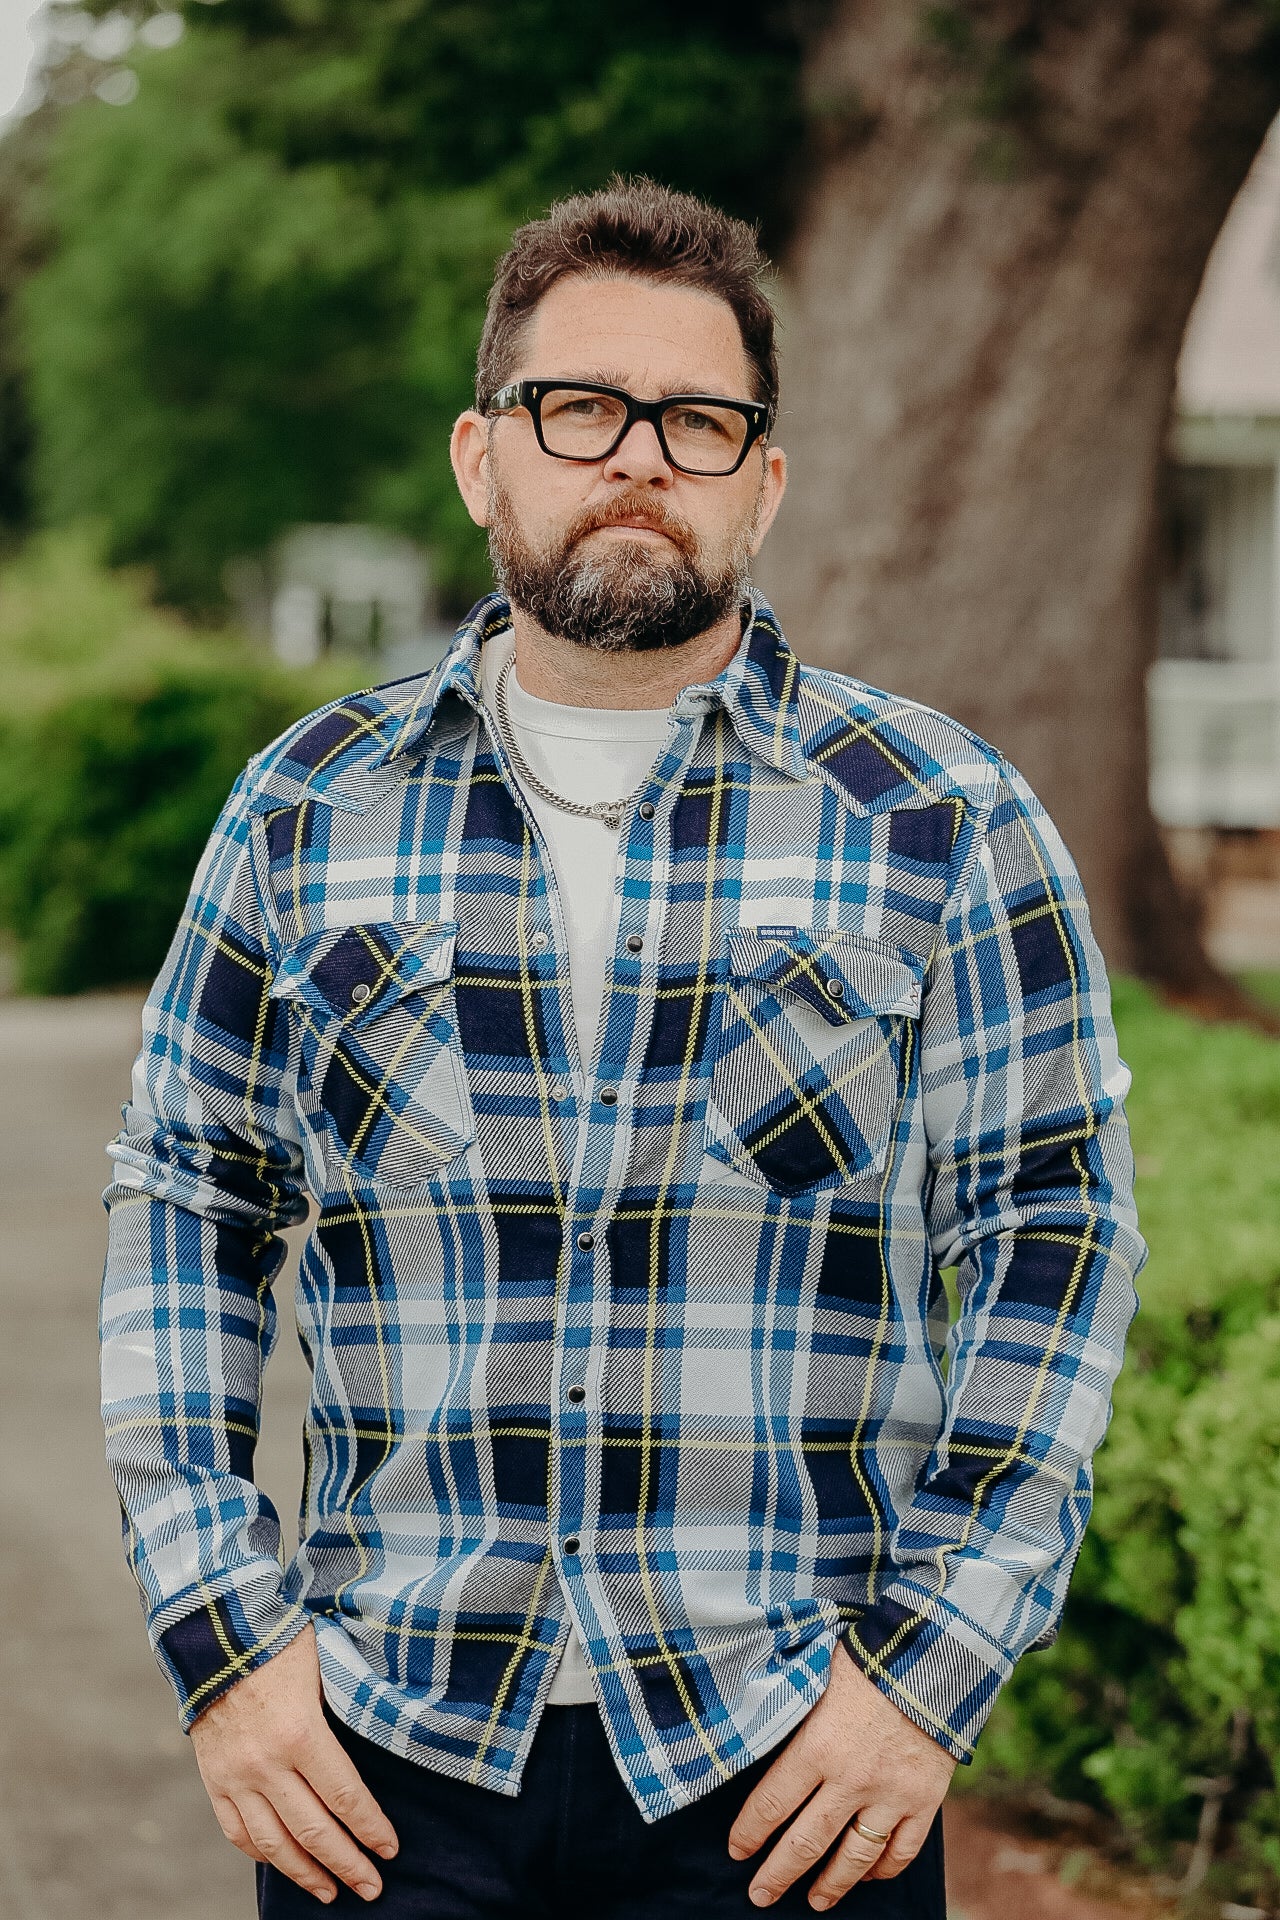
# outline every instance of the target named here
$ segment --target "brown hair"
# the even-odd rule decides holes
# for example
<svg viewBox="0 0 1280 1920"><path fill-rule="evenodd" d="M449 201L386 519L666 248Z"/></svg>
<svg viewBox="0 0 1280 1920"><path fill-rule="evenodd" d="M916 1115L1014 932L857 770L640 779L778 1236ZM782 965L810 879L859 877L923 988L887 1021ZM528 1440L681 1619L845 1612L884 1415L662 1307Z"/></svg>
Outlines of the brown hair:
<svg viewBox="0 0 1280 1920"><path fill-rule="evenodd" d="M617 174L601 189L557 201L543 217L520 227L496 268L477 356L476 403L482 411L515 367L525 327L539 302L560 279L573 275L595 278L623 275L700 289L723 299L735 314L756 385L755 398L768 404L771 419L776 414L778 394L775 315L766 287L768 268L752 227L691 195L668 189L643 176L628 180Z"/></svg>

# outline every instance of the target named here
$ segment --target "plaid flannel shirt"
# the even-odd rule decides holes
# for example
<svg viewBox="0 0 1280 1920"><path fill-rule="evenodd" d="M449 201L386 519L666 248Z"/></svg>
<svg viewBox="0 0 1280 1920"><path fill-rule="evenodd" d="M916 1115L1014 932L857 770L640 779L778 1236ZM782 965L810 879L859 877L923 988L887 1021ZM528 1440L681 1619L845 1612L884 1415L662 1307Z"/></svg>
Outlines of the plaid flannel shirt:
<svg viewBox="0 0 1280 1920"><path fill-rule="evenodd" d="M901 1711L963 1759L1019 1654L1051 1638L1090 1506L1090 1455L1103 1434L1141 1258L1107 984L1072 864L1036 799L994 751L938 713L798 663L761 600L726 671L675 700L669 740L620 832L617 933L594 1064L578 1057L563 924L548 858L477 694L479 647L510 621L504 601L481 602L435 673L340 700L295 727L248 766L217 825L154 993L115 1161L103 1318L108 1444L152 1637L187 1719L314 1622L327 1697L345 1723L397 1754L512 1795L573 1618L619 1767L646 1819L687 1803L778 1743L822 1693L836 1636ZM313 1376L300 1549L282 1565L278 1518L252 1479L262 1371L274 1339L280 1226L303 1218L306 1187L317 1205L293 1304ZM950 1327L942 1270L957 1269L959 1316Z"/></svg>

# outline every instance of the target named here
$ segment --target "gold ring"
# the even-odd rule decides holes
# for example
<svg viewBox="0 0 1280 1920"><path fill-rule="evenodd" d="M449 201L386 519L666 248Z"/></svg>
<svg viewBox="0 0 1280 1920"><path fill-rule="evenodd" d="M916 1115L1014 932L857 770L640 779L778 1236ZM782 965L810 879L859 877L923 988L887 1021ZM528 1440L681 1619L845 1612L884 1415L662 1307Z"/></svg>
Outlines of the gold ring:
<svg viewBox="0 0 1280 1920"><path fill-rule="evenodd" d="M855 1818L852 1824L855 1832L864 1839L882 1844L887 1842L890 1838L890 1834L877 1831L864 1824L860 1818Z"/></svg>

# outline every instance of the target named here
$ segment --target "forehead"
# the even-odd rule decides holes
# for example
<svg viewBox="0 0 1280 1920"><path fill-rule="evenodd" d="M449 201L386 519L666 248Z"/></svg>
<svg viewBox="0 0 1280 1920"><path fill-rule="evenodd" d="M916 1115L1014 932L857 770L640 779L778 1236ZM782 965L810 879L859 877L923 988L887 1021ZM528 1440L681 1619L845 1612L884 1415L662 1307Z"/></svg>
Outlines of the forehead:
<svg viewBox="0 0 1280 1920"><path fill-rule="evenodd" d="M722 298L698 289L621 276L593 279L575 274L556 283L535 308L522 344L517 372L519 377L578 378L623 385L645 399L667 392L704 391L746 397L755 391L735 312Z"/></svg>

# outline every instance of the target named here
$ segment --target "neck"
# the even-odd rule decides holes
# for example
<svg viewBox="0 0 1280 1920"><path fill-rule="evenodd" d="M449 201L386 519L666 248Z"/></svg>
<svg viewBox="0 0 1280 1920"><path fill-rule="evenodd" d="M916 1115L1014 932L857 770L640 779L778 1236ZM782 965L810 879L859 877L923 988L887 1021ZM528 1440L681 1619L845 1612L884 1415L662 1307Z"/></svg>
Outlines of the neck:
<svg viewBox="0 0 1280 1920"><path fill-rule="evenodd" d="M514 606L515 668L521 687L533 696L563 705L618 709L666 709L686 686L713 680L734 656L742 638L740 611L735 607L713 626L678 647L642 652L600 652L549 634L520 608Z"/></svg>

